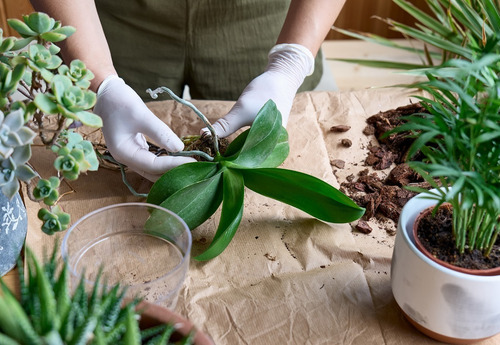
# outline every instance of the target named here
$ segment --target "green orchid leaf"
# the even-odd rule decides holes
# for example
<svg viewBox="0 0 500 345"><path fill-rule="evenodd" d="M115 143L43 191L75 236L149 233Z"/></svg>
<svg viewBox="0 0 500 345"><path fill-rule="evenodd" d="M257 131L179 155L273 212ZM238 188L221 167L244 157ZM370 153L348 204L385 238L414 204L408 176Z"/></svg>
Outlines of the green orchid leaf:
<svg viewBox="0 0 500 345"><path fill-rule="evenodd" d="M242 175L236 169L228 169L223 172L223 196L221 216L217 231L210 245L206 251L194 258L197 260L209 260L220 254L229 244L237 230L243 216L244 202L244 181Z"/></svg>
<svg viewBox="0 0 500 345"><path fill-rule="evenodd" d="M218 169L217 163L211 162L194 162L181 165L164 173L152 186L148 195L147 200L148 203L157 204L161 204L166 199L176 192L188 186L209 178L215 175Z"/></svg>
<svg viewBox="0 0 500 345"><path fill-rule="evenodd" d="M101 117L93 113L88 112L84 111L80 111L75 114L82 123L87 126L92 127L99 128L103 125Z"/></svg>
<svg viewBox="0 0 500 345"><path fill-rule="evenodd" d="M283 163L287 157L289 153L288 134L285 128L281 127L277 143L273 151L263 163L259 166L260 168L267 167L267 168L276 167ZM229 161L235 158L243 146L250 130L248 129L235 138L226 149L223 160Z"/></svg>
<svg viewBox="0 0 500 345"><path fill-rule="evenodd" d="M24 38L33 36L37 36L37 32L33 31L26 23L18 19L13 18L15 19L7 19L7 22L9 26L17 32Z"/></svg>
<svg viewBox="0 0 500 345"><path fill-rule="evenodd" d="M274 149L277 143L281 130L281 115L273 101L269 99L264 105L258 113L251 127L244 144L240 151L238 156L233 161L233 163L249 168L257 167L263 162L264 162Z"/></svg>
<svg viewBox="0 0 500 345"><path fill-rule="evenodd" d="M180 216L186 223L191 230L205 222L218 208L222 200L222 175L220 172L209 178L193 184L189 185L173 194L159 205L168 209Z"/></svg>
<svg viewBox="0 0 500 345"><path fill-rule="evenodd" d="M353 221L359 218L363 215L365 210L357 205L347 196L329 184L315 177L302 173L290 170L274 168L265 168L261 169L240 169L246 186L257 193L267 196L295 207L304 211L312 216L324 221L335 223L344 223Z"/></svg>
<svg viewBox="0 0 500 345"><path fill-rule="evenodd" d="M288 156L290 149L288 141L288 134L285 128L281 127L280 133L279 135L277 144L272 152L268 157L258 168L274 168L279 166L285 161Z"/></svg>
<svg viewBox="0 0 500 345"><path fill-rule="evenodd" d="M248 136L250 129L247 129L236 137L233 141L231 141L227 147L225 153L224 151L224 156L225 158L229 158L237 154L242 148Z"/></svg>

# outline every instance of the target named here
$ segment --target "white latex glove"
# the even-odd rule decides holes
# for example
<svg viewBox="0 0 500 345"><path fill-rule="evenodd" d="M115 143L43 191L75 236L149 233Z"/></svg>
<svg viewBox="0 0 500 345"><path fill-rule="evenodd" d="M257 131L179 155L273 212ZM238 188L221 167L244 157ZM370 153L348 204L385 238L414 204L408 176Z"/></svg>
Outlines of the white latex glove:
<svg viewBox="0 0 500 345"><path fill-rule="evenodd" d="M218 136L225 137L233 133L244 126L251 125L258 112L267 101L271 98L276 104L278 109L281 113L283 126L286 127L287 122L294 98L298 89L303 82L306 76L311 75L314 70L314 58L311 52L303 46L298 44L280 44L273 47L269 53L269 59L265 72L250 82L228 114L214 123L214 127ZM206 131L205 127L202 131Z"/></svg>
<svg viewBox="0 0 500 345"><path fill-rule="evenodd" d="M99 87L94 112L103 119L103 132L107 147L114 159L130 168L146 178L154 182L166 171L184 163L195 161L192 157L157 156L150 152L144 135L151 139L155 144L171 152L183 151L184 145L175 133L163 122L152 113L133 89L128 86L123 80L115 75L106 78Z"/></svg>

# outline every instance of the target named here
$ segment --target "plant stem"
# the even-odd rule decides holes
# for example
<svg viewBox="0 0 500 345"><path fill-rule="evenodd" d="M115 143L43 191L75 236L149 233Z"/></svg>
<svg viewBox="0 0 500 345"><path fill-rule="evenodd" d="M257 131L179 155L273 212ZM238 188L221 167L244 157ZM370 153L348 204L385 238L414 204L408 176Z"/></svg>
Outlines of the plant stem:
<svg viewBox="0 0 500 345"><path fill-rule="evenodd" d="M212 125L203 113L200 112L192 103L181 98L174 94L169 88L165 87L160 87L154 90L148 89L145 91L148 92L153 99L157 99L159 93L167 92L171 98L178 102L191 108L204 123L207 127L212 135L215 154L219 155L218 137L215 130Z"/></svg>

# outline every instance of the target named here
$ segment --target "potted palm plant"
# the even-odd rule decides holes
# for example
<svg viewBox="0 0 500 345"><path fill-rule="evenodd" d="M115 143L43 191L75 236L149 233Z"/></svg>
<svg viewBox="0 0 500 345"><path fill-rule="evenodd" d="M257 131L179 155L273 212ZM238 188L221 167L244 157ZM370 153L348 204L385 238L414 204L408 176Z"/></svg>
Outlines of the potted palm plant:
<svg viewBox="0 0 500 345"><path fill-rule="evenodd" d="M19 265L20 281L19 301L15 293L8 289L0 278L0 343L5 344L163 344L192 344L209 345L214 343L205 334L195 329L192 323L167 309L138 300L124 300L125 290L118 285L107 287L100 275L90 292L86 290L83 277L76 287L71 288L68 264L59 267L55 249L49 260L41 264L31 251L26 249L27 277L24 277L24 265Z"/></svg>
<svg viewBox="0 0 500 345"><path fill-rule="evenodd" d="M424 157L422 161L412 161L408 164L435 188L431 190L407 187L422 194L406 204L399 220L392 265L391 278L394 297L408 319L423 332L446 342L468 343L492 336L500 332L498 313L500 302L497 292L500 287L500 248L498 238L500 230L500 146L500 55L487 55L476 61L451 60L443 67L429 71L429 80L417 85L430 95L420 99L427 112L410 116L394 131L410 131L416 138L410 150L410 155L419 151ZM421 212L430 207L432 211L423 227L417 225ZM442 208L444 204L449 204L452 211L447 214ZM451 253L446 252L447 248L452 248ZM444 237L452 243L445 243Z"/></svg>
<svg viewBox="0 0 500 345"><path fill-rule="evenodd" d="M411 85L399 85L423 90L425 96L419 98L427 111L404 118L405 123L393 131L398 132L410 132L415 140L409 153L409 157L423 156L423 160L408 163L434 188L430 190L407 187L420 194L405 205L400 216L391 269L391 283L396 302L410 322L427 335L448 343L471 343L500 333L499 313L500 299L497 292L500 287L498 236L500 228L500 95L499 90L500 58L500 6L497 0L427 0L428 12L421 11L406 0L392 0L419 22L413 27L387 19L390 26L412 40L423 43L423 49L404 46L378 36L339 30L350 36L393 47L413 51L421 57L422 65L408 64L390 61L345 60L370 66L402 69L422 76L427 80ZM428 248L432 238L447 238L451 243L440 242L432 249ZM464 261L479 260L468 270L463 271ZM429 237L422 235L422 227L435 229ZM420 216L427 208L431 215Z"/></svg>
<svg viewBox="0 0 500 345"><path fill-rule="evenodd" d="M55 43L62 41L75 32L74 27L66 26L43 13L33 13L20 19L9 19L8 23L22 38L4 37L0 28L0 182L2 207L5 211L0 232L0 246L6 250L0 250L0 276L9 270L15 263L21 249L27 229L26 212L19 196L20 183L26 183L27 197L44 205L40 210L38 216L42 222L42 230L49 234L66 229L70 221L70 216L57 204L60 198L59 187L63 180L76 180L79 174L98 169L98 160L91 143L74 131L75 127L83 125L99 128L102 124L101 118L89 111L96 101L96 94L88 89L93 75L80 60L76 60L65 66L58 55L59 49ZM54 152L54 176L40 176L36 170L30 163L32 145L43 145Z"/></svg>

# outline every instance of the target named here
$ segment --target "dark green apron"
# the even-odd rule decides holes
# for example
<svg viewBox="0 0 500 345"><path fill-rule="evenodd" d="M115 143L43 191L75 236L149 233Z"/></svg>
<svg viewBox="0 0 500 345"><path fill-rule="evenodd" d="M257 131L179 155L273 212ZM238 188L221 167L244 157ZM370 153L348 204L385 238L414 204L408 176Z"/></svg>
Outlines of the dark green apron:
<svg viewBox="0 0 500 345"><path fill-rule="evenodd" d="M96 4L118 74L145 100L151 100L144 90L166 85L181 97L185 84L189 86L192 99L236 100L249 82L264 71L267 64L267 54L275 43L281 29L289 4L290 0L186 0L182 1L140 0L97 0ZM312 90L318 83L322 74L321 51L316 58L314 75L307 77L299 91Z"/></svg>

